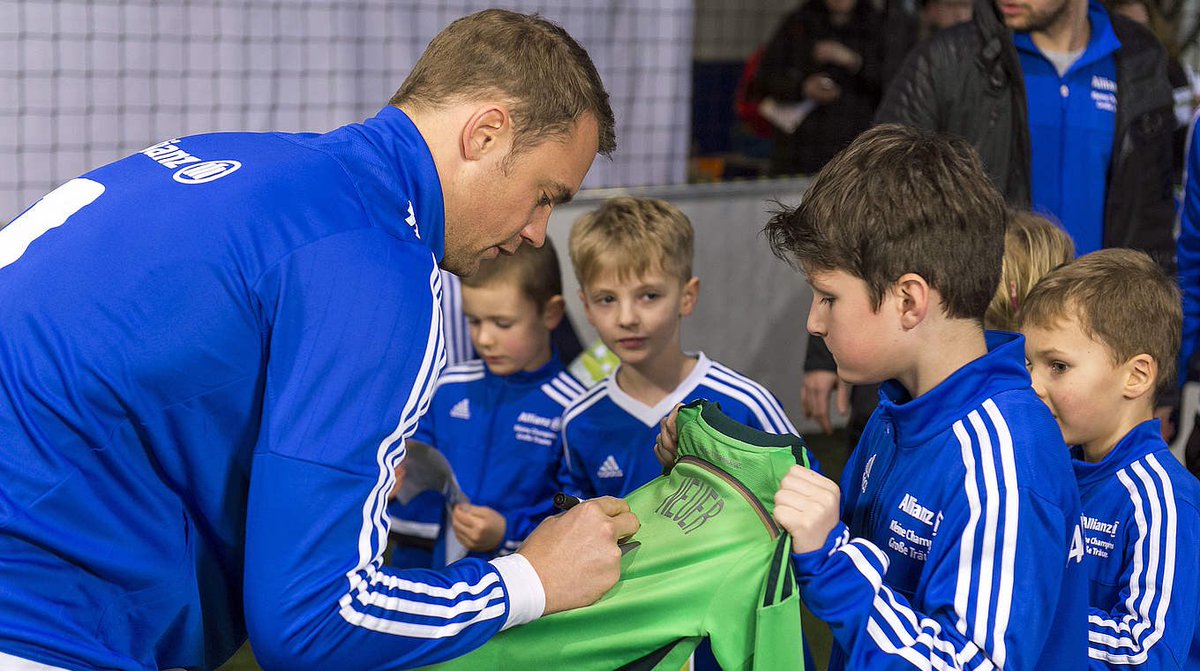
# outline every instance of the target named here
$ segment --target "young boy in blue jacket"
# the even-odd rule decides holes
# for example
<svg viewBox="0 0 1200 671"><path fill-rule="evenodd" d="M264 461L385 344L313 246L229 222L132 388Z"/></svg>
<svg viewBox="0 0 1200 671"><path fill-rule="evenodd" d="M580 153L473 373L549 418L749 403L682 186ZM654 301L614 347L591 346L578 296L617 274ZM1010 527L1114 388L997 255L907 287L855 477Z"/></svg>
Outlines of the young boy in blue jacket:
<svg viewBox="0 0 1200 671"><path fill-rule="evenodd" d="M564 316L560 267L549 238L541 248L524 245L514 254L484 262L477 273L462 279L461 297L472 345L481 358L448 367L439 377L428 413L421 420L413 439L433 446L446 457L469 501L458 503L446 512L440 496L421 495L408 506L393 505L389 514L404 526L413 521L441 527L427 565L440 566L457 560L454 541L471 554L486 559L513 552L540 521L555 512L553 494L564 488L560 431L562 411L585 390L565 369L551 345L551 332ZM421 554L403 550L393 555L393 563L418 564Z"/></svg>
<svg viewBox="0 0 1200 671"><path fill-rule="evenodd" d="M1144 252L1112 248L1089 254L1046 275L1028 296L1020 315L1034 389L1051 410L1069 446L1082 501L1083 564L1089 580L1088 653L1092 669L1200 669L1200 610L1194 542L1200 532L1200 484L1170 453L1154 414L1156 397L1172 387L1181 331L1181 301L1174 284Z"/></svg>
<svg viewBox="0 0 1200 671"><path fill-rule="evenodd" d="M1083 669L1086 664L1086 587L1079 527L1080 504L1066 448L1054 420L1031 388L1020 335L983 331L982 318L1000 276L1006 217L1004 204L969 143L919 130L883 125L863 133L816 176L800 207L777 214L765 228L774 251L802 268L815 293L807 329L825 340L836 361L840 378L852 384L882 383L880 401L844 471L841 486L807 469L792 469L776 496L775 518L793 537L794 563L803 598L811 611L830 625L836 641L829 669Z"/></svg>

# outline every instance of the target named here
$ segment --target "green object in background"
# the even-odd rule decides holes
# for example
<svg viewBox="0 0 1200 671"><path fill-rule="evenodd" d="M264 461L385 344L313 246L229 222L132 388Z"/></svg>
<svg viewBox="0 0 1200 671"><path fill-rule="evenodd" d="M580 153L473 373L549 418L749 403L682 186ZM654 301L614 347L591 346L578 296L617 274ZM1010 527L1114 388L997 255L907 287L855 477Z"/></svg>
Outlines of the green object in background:
<svg viewBox="0 0 1200 671"><path fill-rule="evenodd" d="M568 367L568 371L578 380L589 387L594 385L615 371L620 362L617 356L608 349L601 341L597 340L580 354Z"/></svg>
<svg viewBox="0 0 1200 671"><path fill-rule="evenodd" d="M642 524L634 539L641 543L622 559L622 579L594 605L552 615L500 634L470 654L429 669L558 668L575 671L624 669L679 670L701 639L709 637L717 661L725 671L804 670L800 604L790 560L790 537L779 529L773 519L773 500L780 481L792 465L810 463L802 440L794 436L766 434L733 422L714 404L698 401L679 410L679 454L674 470L631 493L626 499Z"/></svg>

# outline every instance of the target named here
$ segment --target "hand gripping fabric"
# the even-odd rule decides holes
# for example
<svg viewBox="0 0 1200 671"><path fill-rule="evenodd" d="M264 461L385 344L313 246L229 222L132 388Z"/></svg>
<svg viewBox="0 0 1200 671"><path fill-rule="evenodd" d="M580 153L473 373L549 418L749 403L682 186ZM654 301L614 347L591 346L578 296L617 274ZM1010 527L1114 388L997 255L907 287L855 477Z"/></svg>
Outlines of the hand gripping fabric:
<svg viewBox="0 0 1200 671"><path fill-rule="evenodd" d="M681 409L677 421L679 440L677 461L671 472L632 492L626 499L642 524L634 539L641 544L624 555L620 582L594 605L552 615L500 634L471 654L431 668L464 669L678 670L704 636L710 638L717 661L725 670L804 670L799 598L790 559L790 539L773 521L773 496L790 466L810 464L804 442L796 436L761 433L728 419L713 402L697 401Z"/></svg>

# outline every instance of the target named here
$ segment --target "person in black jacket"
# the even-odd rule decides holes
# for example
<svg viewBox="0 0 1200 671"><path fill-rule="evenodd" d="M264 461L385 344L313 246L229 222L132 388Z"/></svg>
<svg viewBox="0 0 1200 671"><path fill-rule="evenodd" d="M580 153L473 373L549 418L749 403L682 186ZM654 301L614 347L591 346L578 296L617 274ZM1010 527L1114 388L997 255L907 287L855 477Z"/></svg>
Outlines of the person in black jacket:
<svg viewBox="0 0 1200 671"><path fill-rule="evenodd" d="M991 176L1012 206L1032 206L1032 163L1036 149L1031 144L1025 82L1013 36L1002 21L996 6L984 0L977 5L972 22L942 31L913 51L891 84L876 115L876 123L898 123L954 134L973 142ZM1171 133L1174 127L1173 98L1167 75L1167 51L1150 31L1115 13L1109 17L1120 46L1114 56L1116 64L1116 116L1113 148L1107 172L1102 247L1127 247L1146 251L1163 266L1173 270L1173 234L1174 206L1172 190ZM1041 0L1037 3L1057 2L1086 10L1087 0Z"/></svg>
<svg viewBox="0 0 1200 671"><path fill-rule="evenodd" d="M758 98L766 98L791 110L790 122L778 123L770 171L777 175L814 173L870 124L880 96L880 45L882 21L867 0L810 0L785 17L765 49L755 86Z"/></svg>
<svg viewBox="0 0 1200 671"><path fill-rule="evenodd" d="M1030 8L1047 12L1053 18L1069 17L1067 30L1086 36L1090 34L1089 11L1104 11L1084 0L977 0L972 21L940 32L915 48L890 83L875 117L875 123L897 123L953 134L973 142L991 178L1013 206L1046 210L1034 202L1034 155L1038 148L1032 145L1026 81L1012 28L1036 39L1044 26L1028 23ZM1151 32L1124 17L1115 14L1107 17L1120 45L1112 55L1115 65L1115 104L1111 152L1103 184L1092 185L1092 193L1104 193L1102 231L1096 232L1100 247L1128 247L1145 251L1170 272L1174 269L1172 165L1173 96L1167 76L1167 52ZM827 352L810 338L802 400L806 414L828 416L828 403L835 384L834 365ZM1084 159L1066 156L1064 170L1078 172ZM1164 399L1159 410L1167 416L1176 399ZM1078 200L1064 199L1068 208ZM1009 16L1007 27L1001 9Z"/></svg>

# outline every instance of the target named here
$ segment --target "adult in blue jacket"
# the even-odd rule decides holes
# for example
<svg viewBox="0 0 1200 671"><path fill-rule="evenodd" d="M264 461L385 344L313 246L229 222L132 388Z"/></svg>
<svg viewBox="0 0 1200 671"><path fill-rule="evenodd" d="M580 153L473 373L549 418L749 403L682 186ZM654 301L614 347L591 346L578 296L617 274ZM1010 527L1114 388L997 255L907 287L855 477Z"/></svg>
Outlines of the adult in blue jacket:
<svg viewBox="0 0 1200 671"><path fill-rule="evenodd" d="M1196 361L1197 346L1200 342L1200 149L1197 145L1196 126L1200 121L1200 115L1193 119L1189 133L1188 148L1185 165L1185 192L1180 217L1180 228L1177 243L1178 277L1179 286L1182 297L1183 329L1179 359L1179 380L1183 382L1194 381L1200 368L1200 361ZM1188 439L1185 452L1185 462L1189 471L1200 477L1200 424L1197 424Z"/></svg>
<svg viewBox="0 0 1200 671"><path fill-rule="evenodd" d="M614 499L587 504L536 529L519 554L491 561L467 560L443 571L396 572L383 566L386 497L444 360L439 267L466 275L484 258L542 242L550 209L576 192L596 153L614 149L613 116L602 83L586 52L559 27L536 17L491 10L459 19L434 39L388 107L373 118L323 134L211 134L169 140L64 184L0 230L0 529L0 668L45 669L210 669L223 663L249 635L260 663L267 669L392 669L427 664L466 652L500 630L551 612L592 602L614 583L620 570L616 538L634 532L637 521Z"/></svg>

